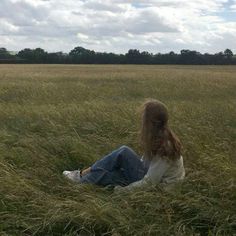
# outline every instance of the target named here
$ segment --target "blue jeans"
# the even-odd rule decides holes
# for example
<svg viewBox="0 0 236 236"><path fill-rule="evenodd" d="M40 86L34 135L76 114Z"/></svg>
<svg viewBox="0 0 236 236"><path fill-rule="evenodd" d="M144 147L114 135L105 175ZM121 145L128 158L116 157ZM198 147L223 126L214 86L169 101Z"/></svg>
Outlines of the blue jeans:
<svg viewBox="0 0 236 236"><path fill-rule="evenodd" d="M111 185L113 186L118 185L125 186L131 183L142 179L147 172L149 167L148 161L141 161L139 156L130 148L126 146L122 146L115 150L101 159L95 162L91 167L91 171L88 173L82 176L80 182L83 183L91 183L103 186Z"/></svg>

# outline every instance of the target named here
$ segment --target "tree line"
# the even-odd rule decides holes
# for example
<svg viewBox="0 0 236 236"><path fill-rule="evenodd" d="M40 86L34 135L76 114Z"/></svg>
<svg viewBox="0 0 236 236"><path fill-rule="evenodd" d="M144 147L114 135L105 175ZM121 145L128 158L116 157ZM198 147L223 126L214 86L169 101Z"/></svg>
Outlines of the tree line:
<svg viewBox="0 0 236 236"><path fill-rule="evenodd" d="M169 64L204 65L236 65L236 57L230 49L226 49L224 52L220 52L213 54L205 53L203 54L199 52L191 50L184 49L179 52L181 53L176 53L172 51L168 53L158 53L154 54L146 51L141 52L136 49L130 49L127 53L123 54L119 54L103 52L96 52L92 50L86 49L82 47L76 47L68 53L58 52L54 52L50 53L41 48L31 49L27 48L22 50L17 53L13 53L9 52L6 48L0 48L0 63L12 63L43 64Z"/></svg>

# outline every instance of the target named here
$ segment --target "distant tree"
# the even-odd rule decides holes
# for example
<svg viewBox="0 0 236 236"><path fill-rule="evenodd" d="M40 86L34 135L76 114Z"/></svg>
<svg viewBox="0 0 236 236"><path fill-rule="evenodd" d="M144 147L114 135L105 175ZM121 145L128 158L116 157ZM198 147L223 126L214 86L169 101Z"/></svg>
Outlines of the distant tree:
<svg viewBox="0 0 236 236"><path fill-rule="evenodd" d="M175 53L172 50L171 52L164 54L160 54L160 52L157 56L159 60L159 64L178 64L179 56L179 55Z"/></svg>
<svg viewBox="0 0 236 236"><path fill-rule="evenodd" d="M33 50L32 50L28 48L24 49L18 52L18 54L17 54L20 58L28 60L30 62L33 58Z"/></svg>
<svg viewBox="0 0 236 236"><path fill-rule="evenodd" d="M48 53L44 50L40 48L32 49L27 48L18 52L17 56L21 58L26 60L31 63L47 63L47 55Z"/></svg>
<svg viewBox="0 0 236 236"><path fill-rule="evenodd" d="M140 56L141 60L140 58L142 64L153 64L153 54L146 51L142 51L144 52L141 52Z"/></svg>
<svg viewBox="0 0 236 236"><path fill-rule="evenodd" d="M46 59L47 63L52 64L65 64L69 63L69 59L68 54L61 52L55 52L53 53L48 53L46 57Z"/></svg>
<svg viewBox="0 0 236 236"><path fill-rule="evenodd" d="M204 60L204 64L210 65L215 64L216 64L215 61L215 55L209 54L210 53L206 53L202 55L202 56Z"/></svg>
<svg viewBox="0 0 236 236"><path fill-rule="evenodd" d="M34 58L34 62L39 63L44 63L46 62L47 54L48 54L45 50L40 48L37 48L33 50Z"/></svg>
<svg viewBox="0 0 236 236"><path fill-rule="evenodd" d="M181 63L186 64L204 64L204 61L201 54L199 52L195 51L188 50L184 49L185 50L181 50L180 61Z"/></svg>
<svg viewBox="0 0 236 236"><path fill-rule="evenodd" d="M69 56L71 57L72 63L89 63L87 64L95 63L95 51L86 49L82 47L78 47L74 48L74 49L70 51Z"/></svg>
<svg viewBox="0 0 236 236"><path fill-rule="evenodd" d="M126 59L128 64L140 64L142 60L141 59L141 54L139 50L135 49L131 49L128 51L129 52L125 54Z"/></svg>
<svg viewBox="0 0 236 236"><path fill-rule="evenodd" d="M8 52L6 48L0 48L0 59L9 59L14 57Z"/></svg>
<svg viewBox="0 0 236 236"><path fill-rule="evenodd" d="M233 57L234 56L232 51L230 49L226 49L224 52L225 62L225 64L231 64Z"/></svg>
<svg viewBox="0 0 236 236"><path fill-rule="evenodd" d="M94 63L99 64L123 64L125 63L124 56L125 55L120 55L112 53L108 53L102 52L104 53L98 52L96 52L94 56Z"/></svg>
<svg viewBox="0 0 236 236"><path fill-rule="evenodd" d="M226 49L224 52L224 55L229 59L231 59L233 57L233 53L230 49Z"/></svg>
<svg viewBox="0 0 236 236"><path fill-rule="evenodd" d="M91 51L82 47L78 47L74 48L74 49L70 51L69 55L72 56L80 56L86 54L90 52Z"/></svg>
<svg viewBox="0 0 236 236"><path fill-rule="evenodd" d="M0 48L0 57L1 63L59 63L92 64L90 63L101 64L195 64L199 65L204 64L214 64L218 65L222 64L236 64L236 57L230 49L226 49L224 52L220 52L213 54L206 53L202 54L199 52L192 50L184 49L179 52L181 53L176 53L172 51L168 53L159 53L153 54L146 51L141 52L137 49L131 49L125 54L120 54L101 52L96 52L79 46L70 51L70 53L68 54L61 52L49 53L44 50L40 48L32 49L27 48L20 51L18 53L16 56L12 55L8 52L6 48Z"/></svg>
<svg viewBox="0 0 236 236"><path fill-rule="evenodd" d="M223 52L219 52L219 53L214 54L214 64L218 65L223 64L225 64L225 56Z"/></svg>

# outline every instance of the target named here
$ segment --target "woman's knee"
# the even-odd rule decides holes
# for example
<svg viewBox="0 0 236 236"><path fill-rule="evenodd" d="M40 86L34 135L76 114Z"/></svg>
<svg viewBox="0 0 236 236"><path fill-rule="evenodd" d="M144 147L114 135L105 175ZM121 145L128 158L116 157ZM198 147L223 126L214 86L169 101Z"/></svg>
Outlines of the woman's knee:
<svg viewBox="0 0 236 236"><path fill-rule="evenodd" d="M133 150L129 147L125 145L123 145L119 148L122 153L129 154L135 154Z"/></svg>
<svg viewBox="0 0 236 236"><path fill-rule="evenodd" d="M122 145L122 147L121 145L119 149L123 151L129 151L130 149L128 146L124 145Z"/></svg>

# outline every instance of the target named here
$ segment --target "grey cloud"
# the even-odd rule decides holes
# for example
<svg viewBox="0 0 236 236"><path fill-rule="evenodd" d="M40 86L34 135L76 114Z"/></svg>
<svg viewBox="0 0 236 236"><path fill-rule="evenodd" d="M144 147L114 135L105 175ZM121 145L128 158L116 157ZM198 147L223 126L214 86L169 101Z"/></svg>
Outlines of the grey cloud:
<svg viewBox="0 0 236 236"><path fill-rule="evenodd" d="M83 5L86 8L91 9L97 11L105 11L116 12L120 12L124 10L124 8L123 8L118 4L112 4L104 1L88 0L90 1L85 1Z"/></svg>
<svg viewBox="0 0 236 236"><path fill-rule="evenodd" d="M149 9L142 10L137 16L127 18L127 23L126 29L127 31L132 33L139 34L157 32L177 32L179 31L177 27L175 25L171 25L166 22L167 18L164 18L160 16L158 12L153 10L149 8Z"/></svg>
<svg viewBox="0 0 236 236"><path fill-rule="evenodd" d="M49 10L46 8L42 6L39 8L34 7L30 5L25 2L13 2L6 0L1 0L0 5L0 14L1 18L5 18L6 19L15 25L20 26L28 26L35 25L34 19L36 21L44 21L46 16L49 14Z"/></svg>
<svg viewBox="0 0 236 236"><path fill-rule="evenodd" d="M179 30L175 24L174 26L167 22L167 19L160 16L158 12L149 8L149 9L140 10L137 12L125 12L121 14L117 15L107 15L103 13L99 12L95 14L90 12L87 16L89 19L93 19L90 24L85 27L80 28L80 32L86 34L86 35L103 37L106 36L121 36L125 34L127 37L127 33L134 34L134 35L141 34L161 32L178 32Z"/></svg>
<svg viewBox="0 0 236 236"><path fill-rule="evenodd" d="M227 33L223 34L225 35L220 35L223 37L219 38L221 37L212 40L211 42L211 46L206 48L205 51L209 50L215 52L223 51L227 48L229 48L235 52L236 52L236 47L235 43L236 39L236 35L235 34Z"/></svg>

